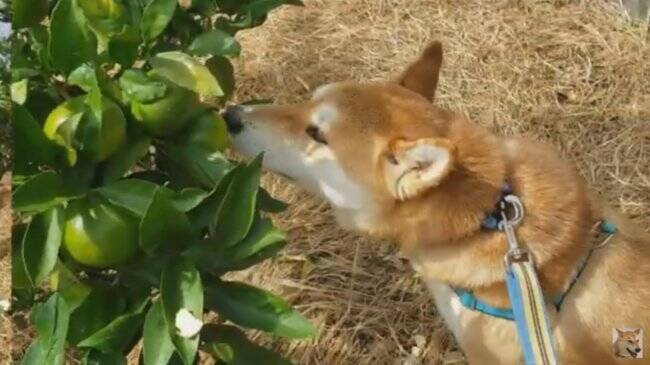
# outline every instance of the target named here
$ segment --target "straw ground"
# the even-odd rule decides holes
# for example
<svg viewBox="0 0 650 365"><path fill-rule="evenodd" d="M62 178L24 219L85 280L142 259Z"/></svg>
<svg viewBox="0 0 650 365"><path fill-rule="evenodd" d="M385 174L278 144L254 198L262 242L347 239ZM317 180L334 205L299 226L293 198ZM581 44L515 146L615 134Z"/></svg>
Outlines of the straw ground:
<svg viewBox="0 0 650 365"><path fill-rule="evenodd" d="M278 103L302 100L321 84L338 80L381 81L399 72L427 41L441 39L446 51L439 90L435 102L458 112L502 135L521 134L554 143L568 158L576 162L583 176L604 198L618 206L645 227L650 227L650 44L648 27L631 22L614 4L592 1L554 1L308 0L305 8L286 8L276 12L262 28L241 34L244 52L237 66L239 100L271 98ZM290 210L275 218L288 233L290 244L278 259L237 275L283 294L320 326L321 335L316 341L284 343L256 335L300 364L440 364L465 363L417 278L389 243L372 241L338 229L326 205L278 177L267 174L265 184L277 196L292 203Z"/></svg>

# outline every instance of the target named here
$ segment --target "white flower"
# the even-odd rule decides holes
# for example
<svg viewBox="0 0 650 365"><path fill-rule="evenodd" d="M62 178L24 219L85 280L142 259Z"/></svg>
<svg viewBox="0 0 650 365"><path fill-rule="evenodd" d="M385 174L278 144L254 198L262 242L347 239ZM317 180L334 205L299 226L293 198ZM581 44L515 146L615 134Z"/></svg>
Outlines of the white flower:
<svg viewBox="0 0 650 365"><path fill-rule="evenodd" d="M185 338L189 338L195 336L201 329L203 325L203 322L195 317L188 309L182 308L176 313L175 320L175 326L181 336Z"/></svg>

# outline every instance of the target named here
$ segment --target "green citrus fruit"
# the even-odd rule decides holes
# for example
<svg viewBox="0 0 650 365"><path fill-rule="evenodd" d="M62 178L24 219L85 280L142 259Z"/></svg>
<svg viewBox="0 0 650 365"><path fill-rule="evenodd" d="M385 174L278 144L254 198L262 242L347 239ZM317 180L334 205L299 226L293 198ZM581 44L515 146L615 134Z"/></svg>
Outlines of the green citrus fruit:
<svg viewBox="0 0 650 365"><path fill-rule="evenodd" d="M150 103L143 103L136 101L132 101L131 106L132 113L135 118L150 135L157 137L166 137L176 134L184 128L191 117L196 114L199 104L197 95L193 92L163 78L158 76L153 72L149 72L148 76L155 79L163 81L167 84L167 90L165 96Z"/></svg>
<svg viewBox="0 0 650 365"><path fill-rule="evenodd" d="M195 145L206 148L211 151L223 151L229 144L229 136L226 124L222 117L216 111L209 111L190 123L191 125L182 137L181 141L189 145Z"/></svg>
<svg viewBox="0 0 650 365"><path fill-rule="evenodd" d="M67 209L67 218L64 229L63 244L72 258L80 263L91 267L100 268L112 267L126 262L138 252L138 223L136 219L124 210L96 197L92 197L73 201Z"/></svg>
<svg viewBox="0 0 650 365"><path fill-rule="evenodd" d="M119 106L107 98L103 98L102 103L102 126L100 136L100 143L94 155L90 156L94 162L104 161L114 153L124 144L126 136L126 120ZM45 135L59 145L65 145L60 136L57 136L57 129L72 116L79 113L84 113L83 118L87 118L90 112L89 108L85 103L85 96L80 96L68 100L57 106L47 117L43 128Z"/></svg>

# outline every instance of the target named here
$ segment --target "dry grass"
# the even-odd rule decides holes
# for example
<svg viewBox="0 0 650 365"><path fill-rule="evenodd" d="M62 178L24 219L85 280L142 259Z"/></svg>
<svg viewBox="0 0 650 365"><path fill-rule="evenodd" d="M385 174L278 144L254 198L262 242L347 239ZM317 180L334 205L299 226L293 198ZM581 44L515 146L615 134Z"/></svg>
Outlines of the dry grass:
<svg viewBox="0 0 650 365"><path fill-rule="evenodd" d="M0 175L0 300L9 300L11 296L11 224L12 220L11 213L11 173ZM11 348L13 330L12 329L11 317L0 308L0 347L6 351L0 351L0 364L10 364L10 352L7 350Z"/></svg>
<svg viewBox="0 0 650 365"><path fill-rule="evenodd" d="M287 8L275 13L263 27L241 34L244 52L238 65L239 100L273 98L277 103L305 99L314 88L327 82L343 80L381 80L400 71L428 40L441 39L447 51L437 102L503 134L525 134L554 143L576 162L584 176L607 200L613 202L646 227L650 227L650 49L648 27L632 25L616 8L603 1L549 1L311 0L305 8ZM240 276L285 295L320 326L321 335L316 341L287 343L267 340L300 364L448 364L464 362L427 296L408 266L387 243L374 242L337 229L325 204L310 197L279 178L268 175L264 182L275 195L292 203L289 211L275 218L289 234L290 245L275 262L264 264Z"/></svg>

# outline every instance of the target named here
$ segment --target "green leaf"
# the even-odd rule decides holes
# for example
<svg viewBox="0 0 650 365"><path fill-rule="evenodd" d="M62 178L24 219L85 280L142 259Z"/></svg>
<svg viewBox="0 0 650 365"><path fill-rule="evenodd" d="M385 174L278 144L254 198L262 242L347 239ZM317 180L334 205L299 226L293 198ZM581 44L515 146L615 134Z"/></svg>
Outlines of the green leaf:
<svg viewBox="0 0 650 365"><path fill-rule="evenodd" d="M258 329L291 339L313 337L316 333L315 327L305 318L300 314L292 309L283 299L269 292L243 283L222 281L214 283L207 288L206 306L211 309L215 310L227 319L241 326Z"/></svg>
<svg viewBox="0 0 650 365"><path fill-rule="evenodd" d="M49 51L53 66L61 70L67 74L83 63L94 59L97 51L97 41L95 35L89 28L82 12L76 5L74 0L60 0L54 8L50 21L50 35Z"/></svg>
<svg viewBox="0 0 650 365"><path fill-rule="evenodd" d="M96 286L91 289L83 301L71 312L69 328L67 339L71 345L75 345L83 341L107 326L126 310L126 302L119 292L103 286Z"/></svg>
<svg viewBox="0 0 650 365"><path fill-rule="evenodd" d="M191 145L181 146L170 144L165 144L162 148L158 150L157 159L160 167L172 177L174 182L187 182L188 185L201 186L205 188L212 189L233 167L231 163L219 152L211 152L197 146Z"/></svg>
<svg viewBox="0 0 650 365"><path fill-rule="evenodd" d="M103 176L104 183L108 183L117 180L122 177L140 160L146 155L151 144L151 138L143 134L131 134L127 137L127 141L124 146L113 155L105 162Z"/></svg>
<svg viewBox="0 0 650 365"><path fill-rule="evenodd" d="M79 86L83 91L89 92L98 89L98 83L95 72L94 68L86 63L81 65L75 69L69 74L68 79L68 83L74 85Z"/></svg>
<svg viewBox="0 0 650 365"><path fill-rule="evenodd" d="M103 120L103 98L95 78L95 84L87 95L84 100L89 110L76 132L80 145L80 149L85 152L88 156L93 156L97 155L97 151L101 142L101 133Z"/></svg>
<svg viewBox="0 0 650 365"><path fill-rule="evenodd" d="M150 41L154 39L163 32L171 20L177 7L177 0L152 0L145 8L140 23L140 28L142 36L145 40Z"/></svg>
<svg viewBox="0 0 650 365"><path fill-rule="evenodd" d="M193 209L199 205L210 193L197 188L186 188L176 193L175 197L173 198L172 203L177 209L183 212L187 212Z"/></svg>
<svg viewBox="0 0 650 365"><path fill-rule="evenodd" d="M45 135L39 124L25 107L18 105L14 105L12 109L13 115L15 159L14 174L22 174L32 169L37 165L44 164L52 164L55 159L57 148Z"/></svg>
<svg viewBox="0 0 650 365"><path fill-rule="evenodd" d="M227 325L209 325L204 327L201 335L206 343L203 348L214 357L225 364L232 365L256 365L260 364L271 365L291 365L291 362L272 351L268 349L251 342L239 328Z"/></svg>
<svg viewBox="0 0 650 365"><path fill-rule="evenodd" d="M46 353L40 340L37 336L27 349L23 358L21 361L21 365L39 365L46 364L47 359L46 358Z"/></svg>
<svg viewBox="0 0 650 365"><path fill-rule="evenodd" d="M189 260L180 259L172 263L163 271L161 282L161 298L167 323L174 324L171 335L172 341L184 363L187 365L191 365L195 358L199 342L199 336L187 338L180 335L176 326L176 315L183 309L188 311L197 319L202 319L203 311L203 291L200 274L194 266Z"/></svg>
<svg viewBox="0 0 650 365"><path fill-rule="evenodd" d="M74 317L74 312L88 296L91 292L91 289L83 282L67 267L59 260L56 264L50 276L50 289L56 291L65 300L68 305L69 309L72 313L72 317ZM72 332L71 327L68 332Z"/></svg>
<svg viewBox="0 0 650 365"><path fill-rule="evenodd" d="M74 194L68 191L61 177L56 173L52 171L47 171L34 176L17 189L15 191L13 195L13 206L16 211L22 213L30 214L43 212L68 200L74 197Z"/></svg>
<svg viewBox="0 0 650 365"><path fill-rule="evenodd" d="M259 209L266 212L273 213L277 213L282 212L286 210L288 206L288 204L282 201L276 199L271 196L264 188L260 187L257 198L257 204Z"/></svg>
<svg viewBox="0 0 650 365"><path fill-rule="evenodd" d="M182 212L174 207L170 200L160 187L155 192L148 208L140 224L140 247L146 252L150 254L154 253L158 247L173 247L180 248L190 242L194 236L187 216Z"/></svg>
<svg viewBox="0 0 650 365"><path fill-rule="evenodd" d="M34 288L38 287L49 275L55 266L57 261L58 254L62 238L62 231L64 218L62 209L57 207L51 209L44 213L34 216L28 226L22 241L22 260L25 267L25 272Z"/></svg>
<svg viewBox="0 0 650 365"><path fill-rule="evenodd" d="M219 208L231 183L234 177L238 174L240 170L244 168L244 165L239 165L232 169L224 176L220 180L218 184L200 204L189 213L193 226L195 230L200 230L207 227L216 220Z"/></svg>
<svg viewBox="0 0 650 365"><path fill-rule="evenodd" d="M225 246L232 246L246 236L253 222L257 195L260 181L262 156L261 154L249 164L240 170L234 177L221 203L213 229L214 235L219 241L219 244Z"/></svg>
<svg viewBox="0 0 650 365"><path fill-rule="evenodd" d="M145 300L144 302L136 306L131 310L125 314L118 316L106 326L96 332L89 337L78 343L78 347L87 347L96 349L106 353L114 352L121 353L126 350L128 346L132 344L136 334L140 331L144 318L143 311L148 300Z"/></svg>
<svg viewBox="0 0 650 365"><path fill-rule="evenodd" d="M274 9L286 4L287 5L293 5L304 6L303 2L299 0L253 0L247 2L240 10L241 13L251 12L250 13L254 20L255 19L261 18L270 12Z"/></svg>
<svg viewBox="0 0 650 365"><path fill-rule="evenodd" d="M191 0L191 10L195 12L199 13L204 16L209 16L213 15L219 10L215 0Z"/></svg>
<svg viewBox="0 0 650 365"><path fill-rule="evenodd" d="M235 88L235 84L234 69L229 59L219 56L214 56L206 61L206 66L217 80L223 91L223 98L226 99L230 98Z"/></svg>
<svg viewBox="0 0 650 365"><path fill-rule="evenodd" d="M51 64L48 51L47 45L49 41L49 35L48 28L45 26L40 24L29 29L29 39L30 45L37 59L41 64L44 70L51 70Z"/></svg>
<svg viewBox="0 0 650 365"><path fill-rule="evenodd" d="M145 318L143 334L143 356L145 365L167 365L175 349L170 336L170 328L167 323L161 301L157 300L150 308Z"/></svg>
<svg viewBox="0 0 650 365"><path fill-rule="evenodd" d="M160 189L164 196L170 200L173 207L182 212L186 212L197 206L208 194L198 189L185 189L180 192L176 192L163 186L158 185L149 181L132 178L115 181L95 190L113 204L119 206L128 210L140 217L144 217L157 189Z"/></svg>
<svg viewBox="0 0 650 365"><path fill-rule="evenodd" d="M159 186L153 183L144 180L134 179L124 179L109 184L95 190L99 193L113 204L119 206L128 210L140 217L144 216L156 190Z"/></svg>
<svg viewBox="0 0 650 365"><path fill-rule="evenodd" d="M16 295L19 291L27 296L31 295L34 288L26 270L23 258L23 249L22 251L24 237L27 229L27 224L17 224L13 226L11 237L12 245L11 256L12 254L11 267L11 283L13 294Z"/></svg>
<svg viewBox="0 0 650 365"><path fill-rule="evenodd" d="M192 54L201 56L206 55L233 56L239 56L241 50L241 46L235 38L229 34L221 30L216 29L204 33L195 38L188 48L188 51Z"/></svg>
<svg viewBox="0 0 650 365"><path fill-rule="evenodd" d="M11 19L12 27L15 29L34 26L36 25L48 15L48 0L15 0L11 2L11 12L12 10Z"/></svg>
<svg viewBox="0 0 650 365"><path fill-rule="evenodd" d="M27 98L28 88L28 79L23 79L19 81L12 83L10 87L10 92L11 100L17 104L22 105L26 102Z"/></svg>
<svg viewBox="0 0 650 365"><path fill-rule="evenodd" d="M118 0L76 0L91 28L101 36L106 36L122 32L128 21L125 7Z"/></svg>
<svg viewBox="0 0 650 365"><path fill-rule="evenodd" d="M224 247L217 245L203 244L205 245L194 245L183 254L191 258L197 265L203 269L219 273L230 271L245 269L264 260L273 256L286 245L286 237L281 231L274 227L271 221L267 219L256 219L249 233L244 240L233 247Z"/></svg>
<svg viewBox="0 0 650 365"><path fill-rule="evenodd" d="M46 302L36 305L32 310L30 318L38 334L38 342L41 348L40 350L43 360L40 364L53 364L51 365L63 364L64 358L64 354L65 340L68 328L69 310L65 301L56 293L51 295ZM39 352L39 350L34 350L35 352Z"/></svg>
<svg viewBox="0 0 650 365"><path fill-rule="evenodd" d="M140 70L131 69L125 71L119 80L119 84L127 98L141 103L149 103L161 98L166 95L167 85L163 82L149 78L145 73Z"/></svg>
<svg viewBox="0 0 650 365"><path fill-rule="evenodd" d="M286 241L286 235L274 226L271 220L264 218L256 221L246 238L230 250L233 265L237 266L238 263L252 257L269 247Z"/></svg>
<svg viewBox="0 0 650 365"><path fill-rule="evenodd" d="M127 359L120 353L113 352L105 353L92 349L86 355L81 362L81 365L127 365Z"/></svg>
<svg viewBox="0 0 650 365"><path fill-rule="evenodd" d="M91 156L95 155L100 143L103 112L103 99L94 67L89 64L85 63L73 70L68 77L68 83L79 86L83 90L88 93L81 99L87 107L83 116L75 115L61 125L57 130L57 138L60 137L64 145L69 150L77 146ZM60 132L61 127L70 126Z"/></svg>
<svg viewBox="0 0 650 365"><path fill-rule="evenodd" d="M138 55L138 51L141 41L140 35L137 30L131 27L126 27L121 33L113 35L109 40L108 45L108 53L111 59L124 67L129 67L134 63Z"/></svg>
<svg viewBox="0 0 650 365"><path fill-rule="evenodd" d="M181 52L175 51L158 53L150 62L158 74L183 87L194 91L203 96L221 96L224 94L217 81L212 75L207 67L191 56Z"/></svg>

